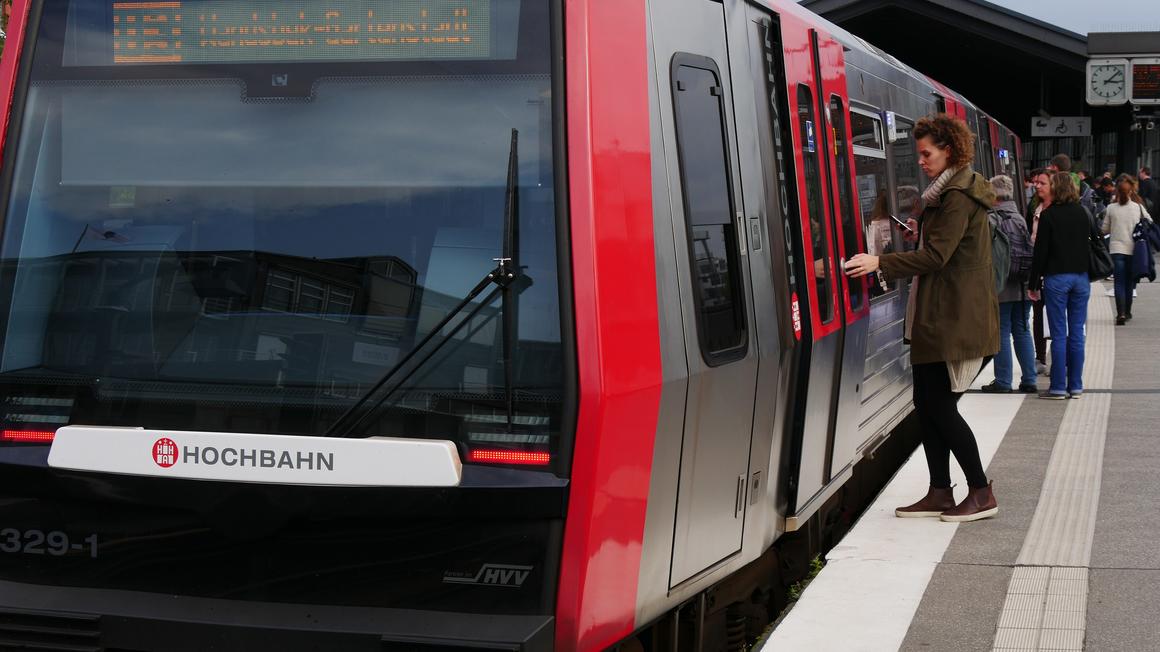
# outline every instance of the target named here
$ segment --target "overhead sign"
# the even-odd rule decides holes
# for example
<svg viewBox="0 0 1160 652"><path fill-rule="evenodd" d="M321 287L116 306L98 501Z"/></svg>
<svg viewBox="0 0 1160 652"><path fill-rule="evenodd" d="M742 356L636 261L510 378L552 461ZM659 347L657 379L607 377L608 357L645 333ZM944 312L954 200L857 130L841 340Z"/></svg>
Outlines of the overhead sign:
<svg viewBox="0 0 1160 652"><path fill-rule="evenodd" d="M69 426L57 430L47 461L52 468L165 478L290 485L448 487L459 485L462 465L455 444L449 441L374 437L366 438L347 438L159 430L132 428Z"/></svg>
<svg viewBox="0 0 1160 652"><path fill-rule="evenodd" d="M1133 59L1131 63L1131 78L1132 82L1131 101L1135 104L1160 104L1160 58L1151 58L1149 59Z"/></svg>
<svg viewBox="0 0 1160 652"><path fill-rule="evenodd" d="M1079 117L1057 116L1052 118L1034 117L1031 122L1032 126L1031 133L1032 137L1067 137L1088 136L1092 134L1090 117Z"/></svg>

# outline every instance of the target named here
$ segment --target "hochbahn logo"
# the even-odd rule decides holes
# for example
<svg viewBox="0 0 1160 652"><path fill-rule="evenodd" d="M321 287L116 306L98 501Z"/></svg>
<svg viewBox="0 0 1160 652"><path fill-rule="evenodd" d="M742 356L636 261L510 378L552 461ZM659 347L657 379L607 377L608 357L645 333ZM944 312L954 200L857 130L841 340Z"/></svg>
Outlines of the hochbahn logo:
<svg viewBox="0 0 1160 652"><path fill-rule="evenodd" d="M334 453L271 449L200 446L182 446L179 453L179 446L173 439L163 437L156 440L152 448L153 461L162 468L169 468L180 462L184 464L211 466L221 465L229 467L330 471L334 471Z"/></svg>
<svg viewBox="0 0 1160 652"><path fill-rule="evenodd" d="M172 467L176 463L177 449L177 445L172 439L166 438L160 438L154 443L152 452L153 458L156 464L161 467L166 468Z"/></svg>

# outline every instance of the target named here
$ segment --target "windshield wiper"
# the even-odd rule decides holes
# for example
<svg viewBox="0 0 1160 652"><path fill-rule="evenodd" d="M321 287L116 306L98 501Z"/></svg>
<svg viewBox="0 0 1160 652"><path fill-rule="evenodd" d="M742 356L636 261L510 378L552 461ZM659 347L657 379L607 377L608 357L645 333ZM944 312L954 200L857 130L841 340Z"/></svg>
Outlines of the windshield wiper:
<svg viewBox="0 0 1160 652"><path fill-rule="evenodd" d="M531 279L524 273L516 258L519 244L518 169L518 130L512 129L507 173L502 254L493 260L496 264L441 321L437 324L365 394L330 427L326 436L349 437L363 436L362 431L377 414L380 407L392 396L448 342L452 340L486 306L490 305L498 294L502 294L502 359L504 370L506 420L509 431L514 421L514 367L512 356L517 338L517 317L518 295L531 285ZM441 332L490 287L490 291L463 316L461 320L446 333Z"/></svg>

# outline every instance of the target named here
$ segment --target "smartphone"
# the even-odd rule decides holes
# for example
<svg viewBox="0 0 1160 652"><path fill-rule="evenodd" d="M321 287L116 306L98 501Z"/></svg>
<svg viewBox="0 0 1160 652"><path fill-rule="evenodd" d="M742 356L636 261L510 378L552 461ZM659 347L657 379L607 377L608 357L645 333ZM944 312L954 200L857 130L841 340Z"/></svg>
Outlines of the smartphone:
<svg viewBox="0 0 1160 652"><path fill-rule="evenodd" d="M892 219L900 226L910 232L913 232L914 230L908 223L902 220L896 216L890 213L891 220Z"/></svg>

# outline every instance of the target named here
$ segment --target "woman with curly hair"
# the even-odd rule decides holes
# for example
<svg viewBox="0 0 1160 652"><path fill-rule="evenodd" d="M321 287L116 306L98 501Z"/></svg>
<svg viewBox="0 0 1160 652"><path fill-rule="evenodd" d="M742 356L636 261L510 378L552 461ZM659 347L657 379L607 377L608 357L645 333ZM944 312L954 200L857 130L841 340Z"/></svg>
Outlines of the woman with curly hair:
<svg viewBox="0 0 1160 652"><path fill-rule="evenodd" d="M898 517L939 516L943 521L961 522L989 518L997 513L997 503L981 462L975 435L958 411L957 402L989 357L997 353L999 341L998 306L991 264L991 242L988 214L996 198L989 182L969 167L974 155L974 138L965 123L946 114L919 120L913 130L921 168L932 181L922 194L925 205L920 218L911 225L918 231L919 249L879 256L857 255L846 264L847 274L857 278L877 271L883 280L913 277L907 308L906 337L910 342L914 385L913 402L923 430L923 445L930 473L930 486L925 497L913 504L895 509ZM965 473L969 487L968 495L956 505L948 467L951 452Z"/></svg>

